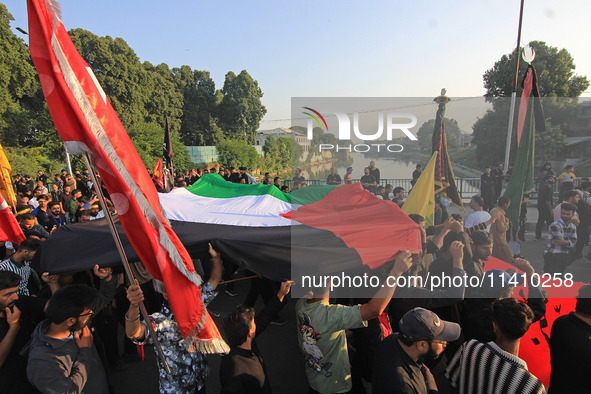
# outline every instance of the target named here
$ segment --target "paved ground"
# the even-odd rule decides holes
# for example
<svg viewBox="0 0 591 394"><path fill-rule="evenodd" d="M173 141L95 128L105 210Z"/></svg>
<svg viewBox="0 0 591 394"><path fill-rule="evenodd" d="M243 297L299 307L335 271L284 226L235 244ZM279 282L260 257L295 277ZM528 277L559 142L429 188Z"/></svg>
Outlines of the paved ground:
<svg viewBox="0 0 591 394"><path fill-rule="evenodd" d="M287 320L287 324L283 326L270 326L257 340L265 361L274 392L282 394L290 394L307 393L308 388L301 354L297 342L296 336L297 330L294 309L295 300L292 300L281 314ZM124 364L121 368L115 371L110 371L110 380L115 389L115 393L140 393L145 394L158 393L158 378L154 350L147 347L145 361ZM543 240L535 241L533 233L537 219L537 212L535 205L531 204L528 210L528 231L526 235L526 242L522 243L522 255L531 262L537 272L541 272L543 265L543 253L546 243L546 232L543 233ZM221 328L221 321L234 307L238 303L242 302L248 288L248 282L238 282L236 288L240 294L236 297L230 297L222 291L210 305L209 310L220 314L220 318L214 316L215 323ZM583 258L577 260L569 267L568 271L574 274L575 280L591 283L591 262ZM211 368L210 378L207 383L207 393L219 393L220 387L218 371L221 355L208 356ZM260 311L262 304L259 299L256 309ZM591 250L588 245L584 253Z"/></svg>

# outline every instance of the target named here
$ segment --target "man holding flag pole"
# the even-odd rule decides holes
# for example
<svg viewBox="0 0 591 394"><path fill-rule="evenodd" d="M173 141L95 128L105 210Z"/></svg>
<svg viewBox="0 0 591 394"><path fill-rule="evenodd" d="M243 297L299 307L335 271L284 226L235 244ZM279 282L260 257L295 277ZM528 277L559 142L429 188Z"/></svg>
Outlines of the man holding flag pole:
<svg viewBox="0 0 591 394"><path fill-rule="evenodd" d="M202 282L193 265L192 260L161 211L157 192L139 156L104 92L98 83L92 71L76 50L62 22L59 2L51 0L28 0L30 50L53 121L69 153L91 156L116 208L124 230L140 259L154 278L164 282L172 310L187 347L206 353L228 352L228 348L221 338L218 330L202 303L200 286Z"/></svg>

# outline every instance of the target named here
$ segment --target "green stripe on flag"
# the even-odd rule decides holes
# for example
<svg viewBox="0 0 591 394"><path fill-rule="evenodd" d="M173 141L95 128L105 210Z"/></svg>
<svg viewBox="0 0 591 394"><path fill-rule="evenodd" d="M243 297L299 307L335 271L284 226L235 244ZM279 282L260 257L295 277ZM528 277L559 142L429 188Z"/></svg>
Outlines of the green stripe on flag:
<svg viewBox="0 0 591 394"><path fill-rule="evenodd" d="M291 203L291 199L289 195L282 192L276 187L272 185L254 184L243 184L228 182L218 174L205 174L195 183L191 186L186 188L186 190L196 195L215 198L230 198L247 196L270 195L287 203Z"/></svg>

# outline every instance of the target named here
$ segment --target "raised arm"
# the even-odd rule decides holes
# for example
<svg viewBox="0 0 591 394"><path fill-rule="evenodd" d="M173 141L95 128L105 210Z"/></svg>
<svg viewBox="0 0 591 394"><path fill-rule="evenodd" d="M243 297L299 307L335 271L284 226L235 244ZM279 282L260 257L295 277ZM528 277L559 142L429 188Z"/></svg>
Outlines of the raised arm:
<svg viewBox="0 0 591 394"><path fill-rule="evenodd" d="M220 254L213 248L211 244L209 244L209 252L212 258L212 268L210 277L209 282L212 288L215 289L221 280L222 276L222 264Z"/></svg>
<svg viewBox="0 0 591 394"><path fill-rule="evenodd" d="M145 329L144 325L140 323L140 314L139 305L144 299L143 293L136 279L134 284L128 287L127 292L127 297L130 303L128 310L125 316L125 329L127 337L131 339L142 340L145 338Z"/></svg>
<svg viewBox="0 0 591 394"><path fill-rule="evenodd" d="M360 309L361 315L363 320L369 320L381 315L391 299L396 287L394 282L393 286L389 286L391 283L387 283L382 287L381 287L373 298L365 304L361 305ZM389 274L390 277L397 278L410 268L412 261L411 253L407 250L400 253L396 259L393 267Z"/></svg>

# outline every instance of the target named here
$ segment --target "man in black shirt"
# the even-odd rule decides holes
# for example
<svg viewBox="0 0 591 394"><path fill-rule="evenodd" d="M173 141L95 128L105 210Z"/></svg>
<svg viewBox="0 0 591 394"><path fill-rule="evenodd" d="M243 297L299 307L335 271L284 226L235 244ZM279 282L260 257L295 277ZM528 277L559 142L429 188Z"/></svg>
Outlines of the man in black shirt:
<svg viewBox="0 0 591 394"><path fill-rule="evenodd" d="M375 163L374 161L370 161L369 169L370 173L374 178L376 182L376 184L379 184L381 178L380 171L376 166L375 168Z"/></svg>
<svg viewBox="0 0 591 394"><path fill-rule="evenodd" d="M295 190L299 189L302 184L305 183L305 178L302 174L302 172L300 168L296 168L293 175L292 182L292 190Z"/></svg>
<svg viewBox="0 0 591 394"><path fill-rule="evenodd" d="M416 168L413 172L412 175L411 185L414 186L418 180L422 173L422 167L419 163L418 165L417 163Z"/></svg>
<svg viewBox="0 0 591 394"><path fill-rule="evenodd" d="M503 163L498 163L496 167L491 172L491 174L494 180L495 196L495 201L499 197L503 189L504 174L503 171Z"/></svg>
<svg viewBox="0 0 591 394"><path fill-rule="evenodd" d="M484 172L481 176L481 195L484 201L483 209L488 212L494 207L496 199L495 181L494 177L491 172L491 167L485 167Z"/></svg>
<svg viewBox="0 0 591 394"><path fill-rule="evenodd" d="M397 187L393 189L393 197L392 201L398 205L398 206L402 207L402 206L404 202L405 193L405 189L401 186L397 186Z"/></svg>
<svg viewBox="0 0 591 394"><path fill-rule="evenodd" d="M541 239L541 233L543 225L549 226L554 221L553 216L553 194L552 187L556 179L554 175L547 175L545 178L545 183L538 189L538 200L537 204L538 214L538 220L536 225L535 236L537 240Z"/></svg>
<svg viewBox="0 0 591 394"><path fill-rule="evenodd" d="M552 326L550 348L551 362L550 393L578 393L589 392L588 374L591 369L591 285L586 285L580 288L575 311L566 316L561 316L555 320Z"/></svg>
<svg viewBox="0 0 591 394"><path fill-rule="evenodd" d="M372 379L372 390L373 394L388 393L437 393L438 389L432 374L422 362L426 359L435 359L439 357L446 347L448 342L457 340L460 335L460 326L456 323L440 320L436 314L423 308L414 308L403 316L399 323L400 332L389 336L381 343L377 350L374 363L374 371Z"/></svg>
<svg viewBox="0 0 591 394"><path fill-rule="evenodd" d="M52 201L48 206L49 211L51 215L48 215L48 225L46 226L46 230L51 233L53 229L61 226L67 224L66 218L61 212L61 208L60 203L56 201Z"/></svg>
<svg viewBox="0 0 591 394"><path fill-rule="evenodd" d="M364 168L364 176L361 177L360 181L365 189L375 194L375 190L377 183L374 177L370 174L370 170L369 167L365 167L367 168Z"/></svg>
<svg viewBox="0 0 591 394"><path fill-rule="evenodd" d="M45 187L47 184L47 176L43 174L43 172L44 171L40 170L37 172L37 176L36 181L40 181L44 183L43 184Z"/></svg>
<svg viewBox="0 0 591 394"><path fill-rule="evenodd" d="M20 276L10 271L0 271L0 380L3 393L33 393L37 392L27 380L26 372L27 358L18 354L27 343L36 325L45 318L43 311L47 300L42 298L23 296L18 296L17 292L19 288ZM60 287L57 283L57 276L51 276L44 275L43 279L48 282L53 292Z"/></svg>
<svg viewBox="0 0 591 394"><path fill-rule="evenodd" d="M328 175L327 180L327 182L326 180L327 185L340 185L342 182L340 175L339 176L336 172L336 170L333 166L330 171L332 172Z"/></svg>
<svg viewBox="0 0 591 394"><path fill-rule="evenodd" d="M46 195L42 195L37 198L39 204L38 208L34 212L36 217L39 224L44 227L47 232L48 216L48 201Z"/></svg>
<svg viewBox="0 0 591 394"><path fill-rule="evenodd" d="M266 374L266 369L255 339L260 333L266 329L276 315L283 307L283 298L290 292L291 282L283 282L276 296L271 300L259 314L255 316L254 309L240 305L224 320L224 328L227 338L227 342L231 348L230 353L222 358L220 369L221 392L225 394L234 393L271 393L271 386Z"/></svg>

